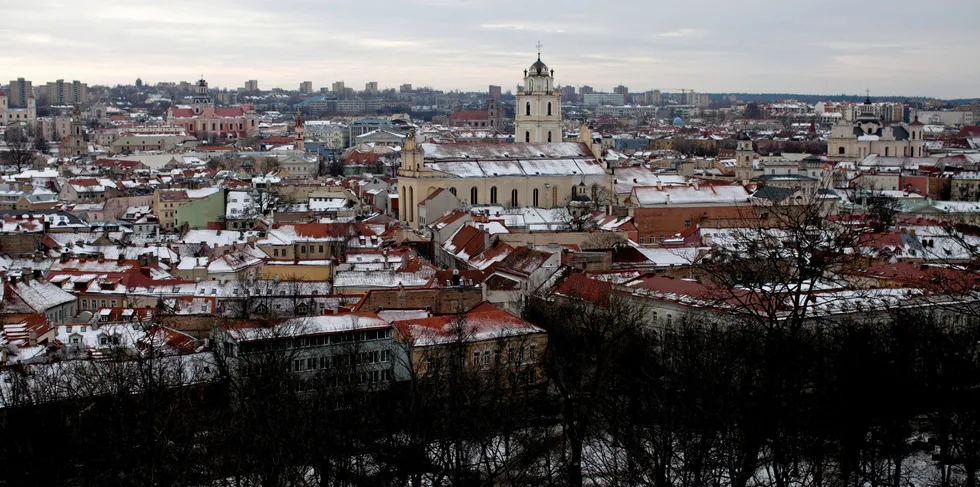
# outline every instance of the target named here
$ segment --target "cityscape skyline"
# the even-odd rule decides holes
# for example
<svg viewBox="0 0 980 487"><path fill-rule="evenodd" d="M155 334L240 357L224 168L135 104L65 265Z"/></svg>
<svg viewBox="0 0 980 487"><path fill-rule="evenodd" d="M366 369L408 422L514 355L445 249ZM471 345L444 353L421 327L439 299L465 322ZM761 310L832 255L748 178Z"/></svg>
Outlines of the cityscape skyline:
<svg viewBox="0 0 980 487"><path fill-rule="evenodd" d="M8 24L0 44L0 64L10 69L3 79L78 79L91 84L131 84L137 77L151 81L192 81L202 72L212 86L234 89L255 78L263 90L275 87L296 90L301 81L312 81L315 89L340 80L359 90L369 80L394 89L404 82L443 90L482 91L491 83L512 90L521 81L521 70L535 60L535 43L544 43L542 58L554 70L558 85L588 85L608 91L622 83L635 91L688 89L708 93L743 93L858 94L869 88L879 96L922 96L965 99L978 96L970 81L980 75L980 66L965 61L979 37L969 22L980 14L979 5L957 0L926 4L901 0L895 7L875 12L875 22L815 22L823 16L851 10L851 4L835 1L819 5L788 6L766 0L735 4L707 1L681 5L655 5L653 26L645 16L604 15L601 9L585 16L576 1L562 9L509 2L422 0L407 3L373 2L370 6L294 1L272 12L261 2L197 4L181 0L165 6L135 5L107 10L96 0L85 0L58 8L44 0L38 4L11 5L11 13L27 23L42 22L52 28L24 35ZM623 0L615 10L641 12L648 4ZM68 29L68 24L100 25L98 29ZM708 15L692 16L690 12L712 12Z"/></svg>

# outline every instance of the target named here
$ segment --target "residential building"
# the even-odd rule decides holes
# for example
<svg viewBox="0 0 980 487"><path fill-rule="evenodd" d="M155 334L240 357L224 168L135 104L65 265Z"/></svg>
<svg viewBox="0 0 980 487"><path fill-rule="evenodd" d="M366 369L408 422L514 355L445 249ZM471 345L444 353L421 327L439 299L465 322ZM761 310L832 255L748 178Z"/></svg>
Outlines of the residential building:
<svg viewBox="0 0 980 487"><path fill-rule="evenodd" d="M258 80L246 80L244 87L244 91L248 93L252 93L259 92Z"/></svg>
<svg viewBox="0 0 980 487"><path fill-rule="evenodd" d="M311 81L303 81L302 83L301 81L299 88L299 92L302 94L312 94L313 92L313 86Z"/></svg>
<svg viewBox="0 0 980 487"><path fill-rule="evenodd" d="M58 286L40 278L40 271L36 271L38 275L15 272L8 273L4 283L3 312L8 313L40 314L45 316L49 323L59 324L69 322L76 317L76 296L63 290Z"/></svg>
<svg viewBox="0 0 980 487"><path fill-rule="evenodd" d="M34 97L32 82L23 78L18 78L18 79L10 81L8 93L8 108L27 108L29 99Z"/></svg>
<svg viewBox="0 0 980 487"><path fill-rule="evenodd" d="M377 94L379 90L378 89L378 82L374 81L370 81L372 82L367 82L365 85L365 92L369 94Z"/></svg>
<svg viewBox="0 0 980 487"><path fill-rule="evenodd" d="M88 103L88 85L77 80L67 83L62 79L53 82L49 82L39 88L41 103L48 105L79 105Z"/></svg>
<svg viewBox="0 0 980 487"><path fill-rule="evenodd" d="M288 320L269 328L249 323L218 329L219 335L216 339L224 348L233 365L237 362L247 362L251 356L287 350L287 354L281 355L289 360L289 370L301 378L328 380L330 385L337 386L385 387L393 380L392 369L397 351L393 345L392 326L374 314L361 312L335 315L306 317Z"/></svg>
<svg viewBox="0 0 980 487"><path fill-rule="evenodd" d="M628 87L622 85L618 85L620 86L616 86L613 90L613 93L616 94L624 95L625 96L629 94L629 90Z"/></svg>
<svg viewBox="0 0 980 487"><path fill-rule="evenodd" d="M547 346L547 334L545 330L491 304L485 302L467 311L460 313L394 321L395 341L406 346L409 355L407 362L398 365L408 369L396 374L398 378L409 377L413 374L424 377L438 375L452 365L453 360L459 361L455 365L487 373L504 372L510 380L517 380L512 386L537 385L543 378L541 359Z"/></svg>
<svg viewBox="0 0 980 487"><path fill-rule="evenodd" d="M584 94L582 100L584 105L594 107L608 105L618 106L625 105L626 97L624 94L596 93L593 92Z"/></svg>

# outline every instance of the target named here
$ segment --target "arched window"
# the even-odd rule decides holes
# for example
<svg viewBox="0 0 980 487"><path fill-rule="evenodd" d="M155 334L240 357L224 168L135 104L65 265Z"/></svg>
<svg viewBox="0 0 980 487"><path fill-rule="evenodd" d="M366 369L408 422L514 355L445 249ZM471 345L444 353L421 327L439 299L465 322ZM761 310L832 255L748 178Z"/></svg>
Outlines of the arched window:
<svg viewBox="0 0 980 487"><path fill-rule="evenodd" d="M552 131L548 131L548 135L547 140L549 143L552 142Z"/></svg>
<svg viewBox="0 0 980 487"><path fill-rule="evenodd" d="M552 115L552 103L550 102L548 102L547 107L547 115L550 116Z"/></svg>
<svg viewBox="0 0 980 487"><path fill-rule="evenodd" d="M490 204L496 204L497 202L497 189L494 185L490 190Z"/></svg>
<svg viewBox="0 0 980 487"><path fill-rule="evenodd" d="M414 194L413 187L408 187L408 196L407 221L411 221L414 220Z"/></svg>
<svg viewBox="0 0 980 487"><path fill-rule="evenodd" d="M539 206L539 191L538 189L534 189L532 193L532 200L534 208Z"/></svg>
<svg viewBox="0 0 980 487"><path fill-rule="evenodd" d="M449 187L449 191L453 196L457 196L457 192L456 188L452 187L450 189Z"/></svg>
<svg viewBox="0 0 980 487"><path fill-rule="evenodd" d="M473 205L477 205L478 203L478 191L476 187L471 188L470 199L470 204Z"/></svg>
<svg viewBox="0 0 980 487"><path fill-rule="evenodd" d="M529 80L528 83L528 92L532 92L533 90L533 80Z"/></svg>
<svg viewBox="0 0 980 487"><path fill-rule="evenodd" d="M528 131L526 131L525 136L525 142L528 143L530 142L530 132Z"/></svg>
<svg viewBox="0 0 980 487"><path fill-rule="evenodd" d="M531 114L531 103L529 102L526 103L526 108L525 112L526 116L530 116Z"/></svg>
<svg viewBox="0 0 980 487"><path fill-rule="evenodd" d="M845 155L845 149L843 146L839 148L839 154L843 155L844 153Z"/></svg>
<svg viewBox="0 0 980 487"><path fill-rule="evenodd" d="M558 205L558 188L559 187L555 186L552 189L552 207L557 207Z"/></svg>
<svg viewBox="0 0 980 487"><path fill-rule="evenodd" d="M885 150L885 157L889 157L890 148L888 147L886 147Z"/></svg>
<svg viewBox="0 0 980 487"><path fill-rule="evenodd" d="M511 195L511 206L513 207L517 207L519 206L518 197L518 191L517 189L513 189Z"/></svg>

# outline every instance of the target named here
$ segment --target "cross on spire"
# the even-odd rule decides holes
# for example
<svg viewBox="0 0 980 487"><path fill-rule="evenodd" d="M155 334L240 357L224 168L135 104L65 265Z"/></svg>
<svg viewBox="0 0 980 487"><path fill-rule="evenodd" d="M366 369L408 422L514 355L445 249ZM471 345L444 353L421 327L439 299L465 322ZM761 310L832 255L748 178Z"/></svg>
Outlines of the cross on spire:
<svg viewBox="0 0 980 487"><path fill-rule="evenodd" d="M543 47L540 41L538 41L536 45L536 46L538 53L538 60L540 60L541 52L541 48Z"/></svg>

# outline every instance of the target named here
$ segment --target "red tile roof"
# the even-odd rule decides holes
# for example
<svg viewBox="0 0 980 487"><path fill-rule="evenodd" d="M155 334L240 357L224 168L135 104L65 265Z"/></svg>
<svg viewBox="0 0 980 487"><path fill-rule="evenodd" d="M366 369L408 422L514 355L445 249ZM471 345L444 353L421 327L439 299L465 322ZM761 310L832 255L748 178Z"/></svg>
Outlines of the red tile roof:
<svg viewBox="0 0 980 487"><path fill-rule="evenodd" d="M453 121L484 121L489 119L489 115L487 111L483 110L460 110L462 111L457 111L452 114L450 120Z"/></svg>

